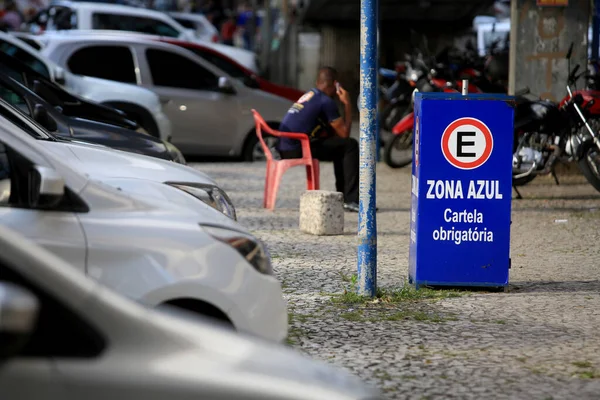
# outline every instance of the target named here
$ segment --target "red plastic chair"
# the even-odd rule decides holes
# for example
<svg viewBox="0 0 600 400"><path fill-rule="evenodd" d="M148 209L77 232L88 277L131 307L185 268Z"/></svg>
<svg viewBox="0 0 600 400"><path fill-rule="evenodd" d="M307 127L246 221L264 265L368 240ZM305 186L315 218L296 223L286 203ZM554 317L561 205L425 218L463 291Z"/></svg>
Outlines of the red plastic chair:
<svg viewBox="0 0 600 400"><path fill-rule="evenodd" d="M256 133L263 149L267 160L266 175L264 195L263 207L272 210L275 208L276 198L280 182L283 175L286 170L292 167L306 165L307 181L307 190L319 190L320 184L319 180L320 174L318 160L312 158L309 138L306 134L282 132L271 129L256 110L252 109L256 126ZM274 159L270 149L262 137L263 132L276 137L284 137L298 140L301 142L302 154L302 158L279 160Z"/></svg>

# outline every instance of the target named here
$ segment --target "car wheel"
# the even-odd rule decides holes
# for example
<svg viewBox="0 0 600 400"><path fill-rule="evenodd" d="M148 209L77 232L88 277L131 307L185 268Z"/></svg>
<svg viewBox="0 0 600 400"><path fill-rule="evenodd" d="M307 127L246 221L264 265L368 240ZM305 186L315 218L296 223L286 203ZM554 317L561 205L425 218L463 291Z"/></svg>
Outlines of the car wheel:
<svg viewBox="0 0 600 400"><path fill-rule="evenodd" d="M248 137L245 146L243 154L243 161L250 162L259 162L266 161L264 150L254 130ZM279 139L273 136L263 134L263 139L269 148L274 159L281 159L277 146ZM275 130L279 127L274 124L268 124Z"/></svg>

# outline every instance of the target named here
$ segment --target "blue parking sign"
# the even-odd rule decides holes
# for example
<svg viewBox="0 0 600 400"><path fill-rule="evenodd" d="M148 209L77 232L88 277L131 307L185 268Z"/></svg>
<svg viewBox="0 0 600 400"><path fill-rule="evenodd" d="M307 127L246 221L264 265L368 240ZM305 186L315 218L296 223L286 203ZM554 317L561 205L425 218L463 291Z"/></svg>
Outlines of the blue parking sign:
<svg viewBox="0 0 600 400"><path fill-rule="evenodd" d="M510 233L512 186L512 163L514 98L506 95L462 95L458 93L416 93L414 107L415 117L411 195L411 220L409 260L409 281L417 286L461 286L504 287L508 285L510 262Z"/></svg>

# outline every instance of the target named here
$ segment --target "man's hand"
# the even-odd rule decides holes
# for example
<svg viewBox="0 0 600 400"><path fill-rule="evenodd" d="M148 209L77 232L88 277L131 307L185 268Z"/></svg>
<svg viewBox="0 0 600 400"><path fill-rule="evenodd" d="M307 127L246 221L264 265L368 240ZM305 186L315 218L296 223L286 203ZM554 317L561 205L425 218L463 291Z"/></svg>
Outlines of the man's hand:
<svg viewBox="0 0 600 400"><path fill-rule="evenodd" d="M350 97L347 91L342 88L338 83L336 86L336 92L340 100L344 106L344 120L341 118L332 122L331 125L335 131L337 135L343 138L348 138L350 134L352 118L352 107L350 103Z"/></svg>
<svg viewBox="0 0 600 400"><path fill-rule="evenodd" d="M350 98L348 92L340 86L338 86L336 92L340 100L344 105L348 105L350 102Z"/></svg>

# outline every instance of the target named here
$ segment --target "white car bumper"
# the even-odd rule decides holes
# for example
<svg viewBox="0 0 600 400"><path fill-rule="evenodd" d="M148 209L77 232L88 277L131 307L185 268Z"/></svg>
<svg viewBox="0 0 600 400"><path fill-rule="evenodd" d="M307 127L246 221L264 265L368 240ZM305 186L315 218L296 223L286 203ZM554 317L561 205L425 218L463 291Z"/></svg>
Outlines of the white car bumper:
<svg viewBox="0 0 600 400"><path fill-rule="evenodd" d="M227 312L236 325L237 330L277 342L282 342L286 339L288 332L288 321L287 306L282 294L281 284L274 276L252 272L245 274L244 282L236 294L233 307Z"/></svg>

